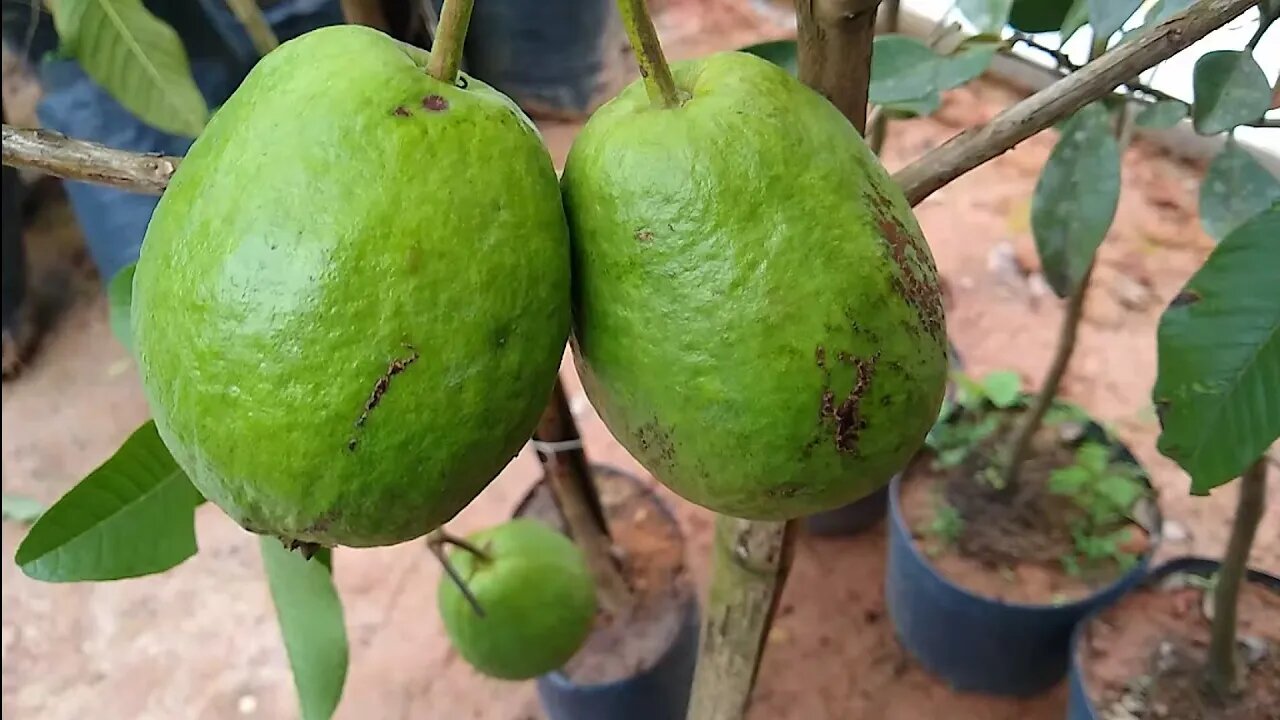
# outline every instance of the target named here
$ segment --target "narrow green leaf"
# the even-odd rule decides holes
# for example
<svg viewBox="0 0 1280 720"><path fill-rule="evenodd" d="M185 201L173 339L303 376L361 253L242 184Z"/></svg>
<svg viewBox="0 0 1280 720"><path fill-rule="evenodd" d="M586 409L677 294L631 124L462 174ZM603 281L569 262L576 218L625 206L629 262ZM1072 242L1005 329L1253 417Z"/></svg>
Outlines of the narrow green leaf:
<svg viewBox="0 0 1280 720"><path fill-rule="evenodd" d="M194 509L204 500L174 461L158 435L154 422L149 421L133 434L113 456L74 487L43 514L20 545L14 559L26 575L35 579L52 582L107 580L141 576L170 569L195 554Z"/></svg>
<svg viewBox="0 0 1280 720"><path fill-rule="evenodd" d="M1107 38L1119 30L1141 5L1143 0L1088 0L1088 15L1090 24L1098 37Z"/></svg>
<svg viewBox="0 0 1280 720"><path fill-rule="evenodd" d="M1039 33L1052 32L1060 30L1073 7L1079 0L1014 0L1009 17L1009 24L1017 30L1027 33Z"/></svg>
<svg viewBox="0 0 1280 720"><path fill-rule="evenodd" d="M874 39L869 96L871 103L883 104L916 100L938 90L938 70L939 56L920 40L902 35L880 35Z"/></svg>
<svg viewBox="0 0 1280 720"><path fill-rule="evenodd" d="M53 0L51 9L62 49L72 55L92 78L105 88L118 102L146 123L167 132L192 138L199 133L208 118L207 105L191 74L188 58L180 38L173 28L147 10L141 0Z"/></svg>
<svg viewBox="0 0 1280 720"><path fill-rule="evenodd" d="M936 90L922 97L911 100L886 103L879 106L892 117L902 118L921 117L930 115L937 110L941 103L941 96Z"/></svg>
<svg viewBox="0 0 1280 720"><path fill-rule="evenodd" d="M1046 279L1053 290L1061 297L1069 296L1080 281L1111 225L1117 207L1120 189L1120 166L1119 149L1113 135L1111 116L1100 103L1084 107L1063 126L1059 140L1042 171L1032 198L1031 225Z"/></svg>
<svg viewBox="0 0 1280 720"><path fill-rule="evenodd" d="M271 593L293 675L303 720L327 720L331 718L341 698L348 667L348 645L341 601L332 579L332 558L328 548L319 549L308 561L297 553L286 550L278 539L261 535L260 547Z"/></svg>
<svg viewBox="0 0 1280 720"><path fill-rule="evenodd" d="M1177 100L1160 100L1145 107L1136 115L1135 122L1138 126L1155 129L1166 129L1174 127L1181 121L1188 116L1189 108L1185 103Z"/></svg>
<svg viewBox="0 0 1280 720"><path fill-rule="evenodd" d="M1280 291L1280 206L1280 201L1234 230L1216 248L1165 311L1158 326L1158 373L1153 396L1163 429L1157 443L1159 451L1179 463L1192 479L1192 494L1204 494L1238 476L1280 436Z"/></svg>
<svg viewBox="0 0 1280 720"><path fill-rule="evenodd" d="M1271 97L1271 88L1263 71L1248 51L1213 51L1201 56L1195 64L1193 76L1194 101L1192 111L1193 122L1197 132L1208 136L1229 130L1241 124L1257 120L1267 111Z"/></svg>
<svg viewBox="0 0 1280 720"><path fill-rule="evenodd" d="M762 43L742 48L741 51L759 56L785 69L794 75L798 72L797 43L789 39Z"/></svg>
<svg viewBox="0 0 1280 720"><path fill-rule="evenodd" d="M3 501L2 512L4 519L22 523L32 523L40 517L45 510L44 505L33 499L21 496L5 494L1 497Z"/></svg>
<svg viewBox="0 0 1280 720"><path fill-rule="evenodd" d="M1221 241L1242 223L1280 200L1280 182L1248 152L1233 140L1229 140L1222 152L1218 154L1209 166L1199 192L1199 208L1201 221L1206 231L1216 240Z"/></svg>
<svg viewBox="0 0 1280 720"><path fill-rule="evenodd" d="M960 86L980 76L986 71L1002 44L998 42L992 43L966 44L950 55L939 57L937 73L937 88L942 91Z"/></svg>
<svg viewBox="0 0 1280 720"><path fill-rule="evenodd" d="M1008 23L1013 0L957 0L956 7L979 31L997 33Z"/></svg>
<svg viewBox="0 0 1280 720"><path fill-rule="evenodd" d="M110 326L118 341L132 353L133 348L131 321L130 314L133 278L137 263L132 263L119 270L109 283L107 291Z"/></svg>

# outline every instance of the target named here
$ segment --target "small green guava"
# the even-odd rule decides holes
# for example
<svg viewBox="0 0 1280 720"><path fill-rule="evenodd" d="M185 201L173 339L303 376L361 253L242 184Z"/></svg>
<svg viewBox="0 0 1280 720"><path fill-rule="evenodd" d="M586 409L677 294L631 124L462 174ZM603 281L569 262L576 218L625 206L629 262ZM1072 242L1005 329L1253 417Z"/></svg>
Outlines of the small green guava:
<svg viewBox="0 0 1280 720"><path fill-rule="evenodd" d="M885 485L919 448L938 414L947 376L945 321L935 264L907 200L854 128L829 101L775 65L754 55L733 51L671 66L684 102L675 108L655 108L639 81L592 115L571 148L561 181L573 248L574 346L579 374L593 404L618 440L661 481L683 497L720 513L744 518L782 520L827 510L858 500Z"/></svg>
<svg viewBox="0 0 1280 720"><path fill-rule="evenodd" d="M344 24L312 31L268 53L212 119L179 167L150 221L133 281L132 325L143 383L161 438L198 489L245 528L293 543L357 546L388 545L419 537L448 520L476 496L527 441L552 388L570 326L568 237L553 163L532 122L506 97L464 74L450 84L426 74L428 54L367 27Z"/></svg>
<svg viewBox="0 0 1280 720"><path fill-rule="evenodd" d="M453 548L447 556L483 611L483 616L477 613L458 586L446 576L441 579L437 594L438 606L448 636L460 655L480 672L500 679L521 680L545 674L563 666L584 643L592 628L596 610L595 588L582 552L566 536L532 519L516 519L471 535L466 540L486 554L482 558L463 548Z"/></svg>

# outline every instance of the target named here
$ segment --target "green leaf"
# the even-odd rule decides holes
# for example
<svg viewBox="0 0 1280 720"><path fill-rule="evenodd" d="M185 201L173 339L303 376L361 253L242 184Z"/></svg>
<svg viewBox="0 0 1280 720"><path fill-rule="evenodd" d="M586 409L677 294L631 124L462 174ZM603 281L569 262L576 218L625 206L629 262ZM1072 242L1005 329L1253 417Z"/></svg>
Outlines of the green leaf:
<svg viewBox="0 0 1280 720"><path fill-rule="evenodd" d="M131 321L130 314L133 278L137 263L132 263L119 270L110 282L107 291L110 327L119 342L132 353L133 347Z"/></svg>
<svg viewBox="0 0 1280 720"><path fill-rule="evenodd" d="M1194 68L1193 78L1194 100L1192 111L1193 124L1197 132L1208 136L1229 130L1241 124L1257 120L1267 111L1271 98L1271 88L1263 71L1248 51L1211 51L1198 59Z"/></svg>
<svg viewBox="0 0 1280 720"><path fill-rule="evenodd" d="M1096 476L1105 472L1110 462L1110 449L1105 445L1095 442L1089 442L1081 446L1077 451L1075 460L1077 464Z"/></svg>
<svg viewBox="0 0 1280 720"><path fill-rule="evenodd" d="M1139 112L1135 118L1135 122L1138 126L1156 129L1166 129L1174 127L1188 115L1189 109L1185 103L1177 100L1161 100L1148 105Z"/></svg>
<svg viewBox="0 0 1280 720"><path fill-rule="evenodd" d="M1069 466L1052 470L1050 476L1049 489L1053 494L1075 496L1089 481L1091 476L1086 469L1077 465Z"/></svg>
<svg viewBox="0 0 1280 720"><path fill-rule="evenodd" d="M1201 221L1206 231L1216 240L1220 241L1239 225L1280 199L1280 182L1248 152L1233 140L1229 140L1225 147L1210 164L1199 190L1199 208Z"/></svg>
<svg viewBox="0 0 1280 720"><path fill-rule="evenodd" d="M123 106L146 123L169 133L193 138L201 131L208 117L207 105L192 76L186 52L175 30L147 10L141 0L53 0L51 9L62 48L75 57L86 72Z"/></svg>
<svg viewBox="0 0 1280 720"><path fill-rule="evenodd" d="M797 43L789 39L762 43L742 48L741 51L759 56L785 69L794 75L798 72Z"/></svg>
<svg viewBox="0 0 1280 720"><path fill-rule="evenodd" d="M341 697L348 667L348 646L341 601L332 579L332 559L330 550L321 547L309 561L298 553L287 550L277 538L260 536L260 547L272 597L294 678L303 720L327 720L332 717Z"/></svg>
<svg viewBox="0 0 1280 720"><path fill-rule="evenodd" d="M33 499L15 495L3 494L2 514L4 519L22 523L31 523L38 519L45 511L44 505Z"/></svg>
<svg viewBox="0 0 1280 720"><path fill-rule="evenodd" d="M1021 378L1016 372L1005 370L993 371L984 376L982 383L985 394L995 407L1003 409L1012 407L1017 404L1021 395L1022 387Z"/></svg>
<svg viewBox="0 0 1280 720"><path fill-rule="evenodd" d="M1147 13L1144 20L1144 28L1152 27L1187 9L1195 0L1159 0Z"/></svg>
<svg viewBox="0 0 1280 720"><path fill-rule="evenodd" d="M930 115L937 110L941 103L940 92L934 91L925 96L913 100L884 103L879 106L892 117L902 118L921 117Z"/></svg>
<svg viewBox="0 0 1280 720"><path fill-rule="evenodd" d="M960 86L982 75L990 65L995 55L1002 46L1000 42L967 43L948 56L941 56L938 64L937 77L938 90L945 90Z"/></svg>
<svg viewBox="0 0 1280 720"><path fill-rule="evenodd" d="M1069 39L1082 27L1086 25L1089 19L1089 15L1088 0L1075 0L1068 12L1063 22L1060 32L1060 37L1062 43Z"/></svg>
<svg viewBox="0 0 1280 720"><path fill-rule="evenodd" d="M1058 141L1042 171L1032 198L1031 225L1046 279L1053 290L1062 298L1070 295L1082 278L1111 225L1117 207L1120 189L1120 151L1112 133L1111 117L1102 105L1095 103L1084 108L1064 124Z"/></svg>
<svg viewBox="0 0 1280 720"><path fill-rule="evenodd" d="M1090 24L1099 38L1108 38L1119 30L1141 5L1143 0L1088 0L1088 15Z"/></svg>
<svg viewBox="0 0 1280 720"><path fill-rule="evenodd" d="M1239 475L1280 436L1280 291L1280 208L1280 201L1234 230L1216 248L1167 309L1160 320L1157 338L1158 373L1153 395L1163 428L1157 444L1159 451L1179 463L1192 479L1192 494L1203 494Z"/></svg>
<svg viewBox="0 0 1280 720"><path fill-rule="evenodd" d="M878 36L874 39L869 96L871 103L880 104L916 100L938 90L938 70L939 56L920 40L902 35L891 34Z"/></svg>
<svg viewBox="0 0 1280 720"><path fill-rule="evenodd" d="M980 32L987 32L998 33L1008 22L1013 0L957 0L956 7Z"/></svg>
<svg viewBox="0 0 1280 720"><path fill-rule="evenodd" d="M1042 33L1059 31L1076 2L1075 0L1015 0L1009 18L1009 25L1024 33Z"/></svg>
<svg viewBox="0 0 1280 720"><path fill-rule="evenodd" d="M194 510L204 499L178 467L158 435L154 422L149 421L133 434L113 456L63 496L39 518L17 550L15 560L25 574L37 580L60 582L112 580L158 573L176 566L197 552L194 528Z"/></svg>

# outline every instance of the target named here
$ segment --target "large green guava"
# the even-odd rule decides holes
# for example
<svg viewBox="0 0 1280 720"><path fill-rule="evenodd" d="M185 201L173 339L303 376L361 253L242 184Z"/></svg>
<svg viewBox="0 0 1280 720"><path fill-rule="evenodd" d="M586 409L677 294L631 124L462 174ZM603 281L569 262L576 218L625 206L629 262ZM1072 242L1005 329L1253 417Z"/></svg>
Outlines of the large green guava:
<svg viewBox="0 0 1280 720"><path fill-rule="evenodd" d="M591 117L571 149L562 179L574 257L574 348L587 394L619 441L675 493L720 513L754 519L782 519L827 510L861 498L885 484L919 447L939 411L947 374L944 318L934 262L908 203L851 124L824 98L769 62L745 53L722 53L672 66L677 85L687 97L679 108L656 109L636 82Z"/></svg>
<svg viewBox="0 0 1280 720"><path fill-rule="evenodd" d="M354 546L389 545L422 535L453 516L482 490L528 439L551 389L569 330L569 246L553 163L532 123L503 95L465 75L452 85L426 75L427 54L363 26L321 28L284 44L264 58L211 120L180 166L148 226L134 282L132 320L143 383L162 439L199 490L247 529L293 542Z"/></svg>
<svg viewBox="0 0 1280 720"><path fill-rule="evenodd" d="M446 631L459 654L479 671L494 677L512 680L528 679L556 670L571 658L590 634L596 611L595 588L581 550L562 534L533 519L517 519L469 536L468 541L488 555L484 560L463 549L454 549L448 557L484 612L478 614L457 586L445 576L438 585L437 602Z"/></svg>

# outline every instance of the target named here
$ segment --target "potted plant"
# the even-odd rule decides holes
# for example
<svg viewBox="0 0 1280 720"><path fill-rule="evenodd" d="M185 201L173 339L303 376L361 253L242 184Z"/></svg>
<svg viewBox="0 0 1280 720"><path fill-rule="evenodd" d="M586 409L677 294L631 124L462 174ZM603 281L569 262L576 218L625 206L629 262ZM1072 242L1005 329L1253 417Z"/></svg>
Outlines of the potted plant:
<svg viewBox="0 0 1280 720"><path fill-rule="evenodd" d="M1177 557L1153 571L1145 582L1079 625L1074 638L1069 719L1078 720L1121 716L1143 718L1266 718L1280 708L1280 634L1274 621L1280 614L1280 577L1249 567L1249 554L1265 509L1270 448L1280 436L1280 389L1273 378L1279 366L1280 295L1253 292L1253 287L1276 287L1280 280L1280 258L1274 241L1280 236L1280 202L1278 198L1266 209L1230 230L1165 311L1158 332L1159 374L1152 395L1163 425L1158 447L1191 475L1191 492L1201 496L1239 477L1237 507L1231 532L1221 559ZM1280 180L1262 175L1250 194L1280 196ZM1202 218L1214 218L1218 210L1201 205Z"/></svg>

